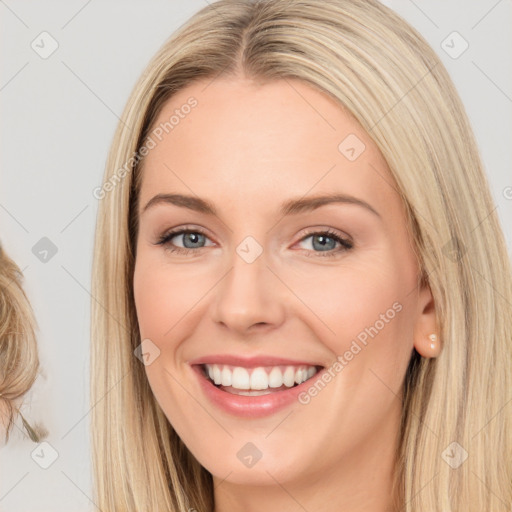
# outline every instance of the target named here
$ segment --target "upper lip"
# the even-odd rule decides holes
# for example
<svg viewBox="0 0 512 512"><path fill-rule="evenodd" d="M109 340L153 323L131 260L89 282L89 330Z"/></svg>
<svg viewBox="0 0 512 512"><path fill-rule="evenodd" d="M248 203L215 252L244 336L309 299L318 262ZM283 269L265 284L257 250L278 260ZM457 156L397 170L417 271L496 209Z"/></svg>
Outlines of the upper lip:
<svg viewBox="0 0 512 512"><path fill-rule="evenodd" d="M268 366L288 365L291 366L324 366L316 362L300 360L295 360L267 355L255 356L250 357L231 355L233 354L216 354L214 355L209 355L197 358L189 361L189 365L214 364L224 364L249 368Z"/></svg>

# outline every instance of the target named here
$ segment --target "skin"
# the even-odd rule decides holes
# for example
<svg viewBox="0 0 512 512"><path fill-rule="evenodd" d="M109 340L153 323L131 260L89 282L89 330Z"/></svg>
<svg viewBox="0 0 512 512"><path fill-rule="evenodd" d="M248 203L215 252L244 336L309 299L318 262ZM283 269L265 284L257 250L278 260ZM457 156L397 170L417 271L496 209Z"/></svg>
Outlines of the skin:
<svg viewBox="0 0 512 512"><path fill-rule="evenodd" d="M154 126L165 121L193 95L199 103L146 157L140 194L134 289L141 339L150 338L161 354L145 369L151 388L164 413L194 456L214 476L215 512L272 510L391 511L391 482L400 416L403 380L413 347L425 357L437 357L439 348L431 349L428 335L436 332L435 311L430 288L417 288L417 267L402 205L384 158L360 125L329 97L298 80L281 80L259 85L241 76L195 82L169 99ZM309 361L329 367L364 329L374 324L397 301L403 307L307 406L297 403L276 414L257 419L240 418L220 410L205 398L187 361L209 354L270 355ZM381 216L353 204L329 204L312 211L282 217L277 209L286 200L333 192L349 194L368 202ZM158 204L142 211L150 199L160 193L183 193L201 197L216 205L217 217L170 204ZM167 246L192 247L189 254L172 253L157 241L170 230L181 227L203 228L207 238L192 239L177 234ZM329 242L327 248L334 257L325 257L318 238L310 234L327 229L353 241L354 248L340 252L340 243ZM352 163L337 148L347 134L355 134L367 147ZM235 252L238 245L250 234L264 251L253 263L247 263ZM236 454L248 441L256 445L263 457L250 469L240 462Z"/></svg>

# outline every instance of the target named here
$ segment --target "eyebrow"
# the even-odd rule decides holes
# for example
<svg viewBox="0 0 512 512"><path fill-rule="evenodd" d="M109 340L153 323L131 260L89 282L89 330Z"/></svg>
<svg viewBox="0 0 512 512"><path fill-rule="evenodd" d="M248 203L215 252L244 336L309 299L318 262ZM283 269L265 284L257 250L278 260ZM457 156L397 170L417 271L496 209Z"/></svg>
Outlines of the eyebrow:
<svg viewBox="0 0 512 512"><path fill-rule="evenodd" d="M312 196L306 198L292 199L283 203L279 211L280 215L287 216L312 211L322 206L335 203L342 204L352 204L360 206L366 209L378 217L382 219L381 215L369 204L363 200L347 194L328 194ZM215 216L218 216L218 212L213 204L207 200L192 196L181 194L156 194L144 207L141 213L159 204L172 204L176 206L186 208L197 212Z"/></svg>

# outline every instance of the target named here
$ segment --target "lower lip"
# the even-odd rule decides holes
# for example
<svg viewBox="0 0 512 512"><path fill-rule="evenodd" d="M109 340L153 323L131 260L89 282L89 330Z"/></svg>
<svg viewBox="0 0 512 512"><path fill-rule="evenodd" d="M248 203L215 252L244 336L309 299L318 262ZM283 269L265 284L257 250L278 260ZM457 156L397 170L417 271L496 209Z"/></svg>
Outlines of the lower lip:
<svg viewBox="0 0 512 512"><path fill-rule="evenodd" d="M192 368L198 377L201 388L209 400L226 412L240 417L255 418L267 416L275 413L294 403L298 403L298 398L299 394L307 389L312 383L313 379L316 380L324 369L320 370L311 378L297 386L285 390L273 392L265 395L256 396L236 395L222 390L218 388L203 374L203 368L199 365L193 365Z"/></svg>

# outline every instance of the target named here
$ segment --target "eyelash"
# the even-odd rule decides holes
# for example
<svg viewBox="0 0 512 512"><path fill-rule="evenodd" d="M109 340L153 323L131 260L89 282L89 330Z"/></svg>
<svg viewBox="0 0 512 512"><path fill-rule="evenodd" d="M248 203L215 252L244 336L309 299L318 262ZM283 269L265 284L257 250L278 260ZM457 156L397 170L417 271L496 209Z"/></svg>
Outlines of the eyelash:
<svg viewBox="0 0 512 512"><path fill-rule="evenodd" d="M303 249L306 253L306 257L334 257L353 248L353 244L350 240L340 237L337 233L330 229L327 229L322 231L313 231L306 233L304 237L298 242L301 242L313 235L325 235L341 245L342 246L337 249L326 251L318 251ZM166 250L172 253L187 254L194 252L205 247L194 249L177 247L170 244L171 239L178 235L196 233L203 235L207 237L206 233L199 229L195 228L193 229L180 229L169 232L160 237L156 245L166 246ZM310 253L316 254L314 256Z"/></svg>

